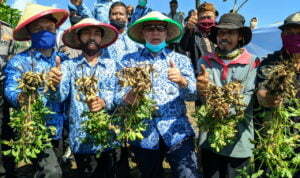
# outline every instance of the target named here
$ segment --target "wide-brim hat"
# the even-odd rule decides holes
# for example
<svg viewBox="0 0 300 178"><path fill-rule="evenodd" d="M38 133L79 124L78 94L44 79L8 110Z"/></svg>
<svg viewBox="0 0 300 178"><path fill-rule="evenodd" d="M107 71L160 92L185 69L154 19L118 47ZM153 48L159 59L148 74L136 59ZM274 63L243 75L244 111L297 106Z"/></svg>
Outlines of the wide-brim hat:
<svg viewBox="0 0 300 178"><path fill-rule="evenodd" d="M252 37L252 32L250 27L244 26L245 20L243 16L239 14L235 13L229 13L222 16L221 17L219 22L216 26L212 27L211 34L210 32L209 38L213 43L217 44L217 33L219 29L227 29L232 30L239 29L243 37L243 40L241 44L239 45L244 46L246 45L251 41Z"/></svg>
<svg viewBox="0 0 300 178"><path fill-rule="evenodd" d="M67 10L54 8L30 3L32 4L28 4L24 10L16 28L14 29L13 34L14 39L20 41L30 40L31 38L30 34L26 28L27 25L41 18L46 16L51 15L56 19L56 28L57 28L67 19L69 14Z"/></svg>
<svg viewBox="0 0 300 178"><path fill-rule="evenodd" d="M166 41L167 43L171 43L177 40L181 37L183 33L183 29L182 25L168 17L157 11L153 11L142 17L129 26L128 31L128 36L134 41L143 44L145 43L145 40L142 33L143 27L144 27L144 23L152 21L166 22L167 24L167 37Z"/></svg>
<svg viewBox="0 0 300 178"><path fill-rule="evenodd" d="M295 12L297 13L294 13L290 15L284 20L284 24L278 27L278 28L282 30L286 27L288 26L292 26L295 25L300 26L300 12Z"/></svg>
<svg viewBox="0 0 300 178"><path fill-rule="evenodd" d="M102 48L106 47L110 45L116 41L118 37L118 32L116 28L109 24L102 23L92 18L85 18L73 26L66 30L64 32L62 39L65 45L75 49L81 49L82 47L81 43L79 39L78 32L82 29L86 27L98 27L102 29L104 33L104 34L101 39L100 47Z"/></svg>

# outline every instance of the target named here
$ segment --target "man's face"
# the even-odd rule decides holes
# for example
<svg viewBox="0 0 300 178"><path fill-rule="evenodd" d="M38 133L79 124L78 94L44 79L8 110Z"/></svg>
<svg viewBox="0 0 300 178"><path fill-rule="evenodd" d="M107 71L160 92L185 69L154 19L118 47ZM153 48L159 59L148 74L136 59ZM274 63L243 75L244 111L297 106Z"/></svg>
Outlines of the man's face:
<svg viewBox="0 0 300 178"><path fill-rule="evenodd" d="M102 37L102 32L100 28L96 27L87 27L80 30L79 35L80 41L85 45L87 45L86 48L90 50L98 50L99 48Z"/></svg>
<svg viewBox="0 0 300 178"><path fill-rule="evenodd" d="M128 20L127 9L125 7L121 6L115 6L111 11L110 16L110 20L111 20L122 22L126 22L126 24Z"/></svg>
<svg viewBox="0 0 300 178"><path fill-rule="evenodd" d="M299 34L300 36L300 25L296 25L292 26L289 26L285 27L282 33L284 34L282 35L288 35Z"/></svg>
<svg viewBox="0 0 300 178"><path fill-rule="evenodd" d="M234 50L238 45L239 41L243 40L242 39L241 34L240 36L239 30L223 29L219 29L217 32L217 44L220 50L226 52L230 52Z"/></svg>
<svg viewBox="0 0 300 178"><path fill-rule="evenodd" d="M55 33L56 31L56 27L54 22L46 18L43 18L39 19L29 24L28 27L30 33L36 33L44 30Z"/></svg>
<svg viewBox="0 0 300 178"><path fill-rule="evenodd" d="M154 45L160 44L162 42L166 40L167 36L167 26L165 22L150 22L146 24L145 24L143 29L142 31L145 41Z"/></svg>
<svg viewBox="0 0 300 178"><path fill-rule="evenodd" d="M83 0L71 0L71 3L75 5L76 6L77 6L81 5L82 1Z"/></svg>
<svg viewBox="0 0 300 178"><path fill-rule="evenodd" d="M202 12L198 12L198 20L211 19L215 21L216 17L214 12L210 11L200 11Z"/></svg>
<svg viewBox="0 0 300 178"><path fill-rule="evenodd" d="M177 8L178 8L178 4L176 3L171 3L170 6L170 8L172 12L176 12Z"/></svg>
<svg viewBox="0 0 300 178"><path fill-rule="evenodd" d="M128 15L132 15L133 11L134 10L132 6L127 6L127 11Z"/></svg>

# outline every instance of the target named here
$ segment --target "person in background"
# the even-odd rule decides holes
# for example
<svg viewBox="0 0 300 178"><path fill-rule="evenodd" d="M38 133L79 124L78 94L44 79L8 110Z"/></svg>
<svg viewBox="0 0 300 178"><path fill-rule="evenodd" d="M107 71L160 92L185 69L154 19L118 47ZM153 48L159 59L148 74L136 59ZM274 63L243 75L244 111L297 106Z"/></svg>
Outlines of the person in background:
<svg viewBox="0 0 300 178"><path fill-rule="evenodd" d="M183 25L184 23L184 13L182 12L177 12L178 6L178 1L176 0L171 0L169 4L170 4L170 14L169 12L168 17L174 20Z"/></svg>
<svg viewBox="0 0 300 178"><path fill-rule="evenodd" d="M93 13L94 18L103 23L109 23L109 10L111 6L114 2L123 1L121 0L97 0Z"/></svg>
<svg viewBox="0 0 300 178"><path fill-rule="evenodd" d="M223 15L220 19L219 24L212 28L211 34L209 37L211 41L217 45L215 52L203 57L199 59L197 67L198 71L197 82L197 89L202 101L205 100L206 95L204 91L208 90L209 83L221 87L233 81L240 81L243 88L241 93L244 99L245 109L245 118L238 124L236 138L234 142L227 145L218 152L214 151L207 139L207 135L211 132L200 132L200 143L202 155L202 161L204 177L206 178L223 177L234 178L239 175L239 170L246 167L250 158L253 156L252 150L255 146L250 141L254 139L253 116L253 97L255 89L255 83L257 67L260 61L257 57L251 54L243 47L251 41L252 35L251 28L244 26L245 20L242 15L235 13L229 13Z"/></svg>
<svg viewBox="0 0 300 178"><path fill-rule="evenodd" d="M117 2L113 3L109 11L110 24L115 27L118 31L119 33L117 41L103 50L108 53L111 59L115 60L116 62L120 61L123 57L124 55L138 51L139 45L133 41L128 37L127 32L128 16L126 6L124 3L120 2Z"/></svg>
<svg viewBox="0 0 300 178"><path fill-rule="evenodd" d="M197 10L193 9L192 9L188 12L188 16L184 19L184 26L186 26L188 22L188 20L192 17L198 18L197 17Z"/></svg>
<svg viewBox="0 0 300 178"><path fill-rule="evenodd" d="M117 71L127 67L134 67L140 64L152 64L155 71L152 81L152 89L148 96L155 101L158 108L151 120L147 120L148 126L143 133L144 138L131 143L131 148L143 178L158 178L163 177L162 163L165 157L171 166L173 177L180 177L199 178L198 166L194 149L194 133L186 115L186 110L185 101L190 100L194 100L196 96L196 90L195 79L191 64L187 57L166 48L167 44L179 38L182 33L182 26L178 23L159 12L153 11L138 20L128 28L128 36L133 40L146 46L137 52L126 55L117 65ZM132 91L128 92L128 88L121 88L117 85L120 92L116 93L115 102L117 104L131 105L135 103L137 94Z"/></svg>
<svg viewBox="0 0 300 178"><path fill-rule="evenodd" d="M147 0L138 0L138 4L135 9L131 17L130 25L131 24L132 24L138 19L142 17L152 11L152 9L148 7L147 6Z"/></svg>
<svg viewBox="0 0 300 178"><path fill-rule="evenodd" d="M66 20L69 14L66 10L43 6L36 4L27 5L19 22L16 28L14 29L13 34L14 40L21 41L31 40L31 48L14 56L8 61L6 66L4 69L4 73L6 77L4 81L4 95L10 106L17 108L21 107L19 101L23 94L19 87L18 89L19 83L18 79L20 79L23 73L31 71L40 73L49 71L51 67L55 66L55 59L57 56L57 52L55 51L56 39L56 31L61 24ZM52 112L56 113L47 115L47 126L53 126L56 128L56 132L52 139L53 148L48 148L38 155L36 160L32 161L35 169L30 171L34 172L34 177L38 177L57 178L62 177L62 172L56 155L53 149L59 147L59 143L62 137L63 124L64 118L64 104L62 103L49 101L45 95L41 93L44 102ZM42 87L39 91L43 91Z"/></svg>
<svg viewBox="0 0 300 178"><path fill-rule="evenodd" d="M83 2L83 0L70 0L69 4L68 5L68 9L70 13L70 22L72 26L81 20L85 18L91 18L93 16L91 11Z"/></svg>
<svg viewBox="0 0 300 178"><path fill-rule="evenodd" d="M134 11L134 7L130 5L127 6L128 22L132 21L131 20L131 17Z"/></svg>
<svg viewBox="0 0 300 178"><path fill-rule="evenodd" d="M297 71L297 85L300 86L300 74L299 76L300 70L300 12L297 12L290 15L284 20L284 24L278 27L281 31L281 36L283 45L282 49L273 53L268 55L262 62L258 70L257 79L258 90L257 91L257 98L260 105L265 109L271 108L279 106L284 98L281 98L277 96L272 96L268 94L268 91L265 86L269 79L269 72L276 66L278 62L287 61L298 61L294 64ZM294 119L296 123L300 123L300 117L296 117L292 119ZM300 170L293 176L296 178L300 178ZM300 94L299 89L296 97L299 98ZM297 148L296 151L298 153L300 152L300 148Z"/></svg>
<svg viewBox="0 0 300 178"><path fill-rule="evenodd" d="M253 17L250 21L250 26L251 30L253 30L257 28L258 20L256 17Z"/></svg>
<svg viewBox="0 0 300 178"><path fill-rule="evenodd" d="M201 58L201 57L209 54L210 53L214 52L215 46L209 39L208 37L210 33L211 29L216 23L216 19L218 15L218 11L215 8L213 4L209 3L202 3L197 9L198 16L191 16L186 25L184 34L180 42L180 49L184 52L188 54L191 59L194 69L196 69L197 60Z"/></svg>

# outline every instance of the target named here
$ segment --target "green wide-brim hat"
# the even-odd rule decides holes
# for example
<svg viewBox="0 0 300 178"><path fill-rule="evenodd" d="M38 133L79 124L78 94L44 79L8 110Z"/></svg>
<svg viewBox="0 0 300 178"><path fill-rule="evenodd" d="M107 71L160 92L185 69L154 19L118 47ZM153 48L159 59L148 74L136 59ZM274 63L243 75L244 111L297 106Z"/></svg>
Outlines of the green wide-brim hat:
<svg viewBox="0 0 300 178"><path fill-rule="evenodd" d="M145 40L142 33L144 23L152 21L166 22L167 24L167 37L166 41L167 43L171 43L177 40L181 37L183 33L183 29L182 25L168 17L157 11L153 11L142 17L129 26L128 31L128 36L134 41L143 44L145 44Z"/></svg>

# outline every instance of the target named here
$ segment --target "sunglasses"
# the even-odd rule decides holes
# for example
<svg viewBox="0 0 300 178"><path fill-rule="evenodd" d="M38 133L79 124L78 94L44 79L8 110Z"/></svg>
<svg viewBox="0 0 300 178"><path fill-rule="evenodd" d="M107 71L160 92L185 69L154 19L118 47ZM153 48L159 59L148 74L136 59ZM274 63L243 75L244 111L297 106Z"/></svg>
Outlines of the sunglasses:
<svg viewBox="0 0 300 178"><path fill-rule="evenodd" d="M145 25L143 29L148 32L154 32L155 30L159 32L163 32L167 30L167 27L164 25L147 25L146 27Z"/></svg>

